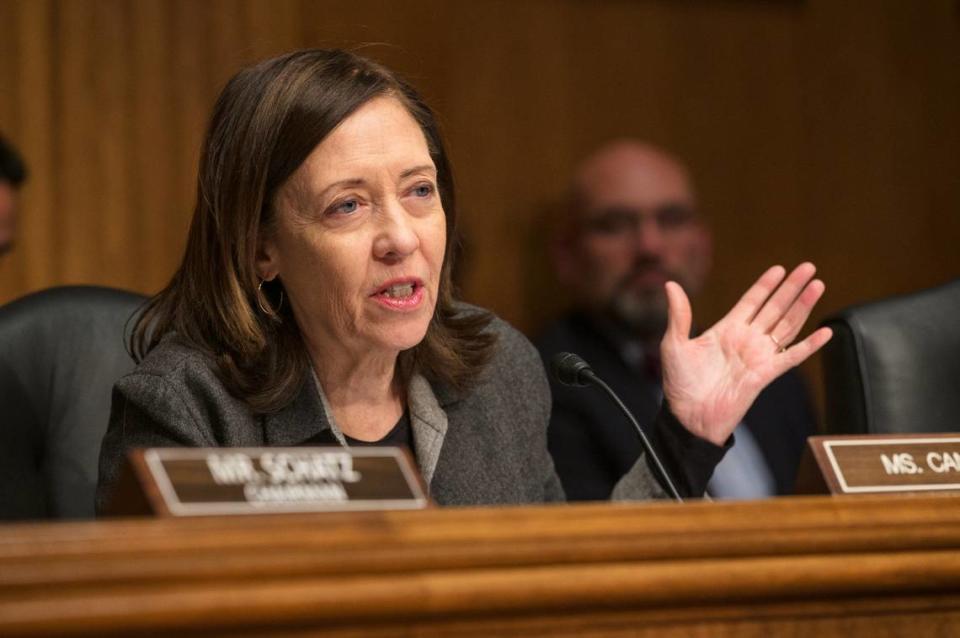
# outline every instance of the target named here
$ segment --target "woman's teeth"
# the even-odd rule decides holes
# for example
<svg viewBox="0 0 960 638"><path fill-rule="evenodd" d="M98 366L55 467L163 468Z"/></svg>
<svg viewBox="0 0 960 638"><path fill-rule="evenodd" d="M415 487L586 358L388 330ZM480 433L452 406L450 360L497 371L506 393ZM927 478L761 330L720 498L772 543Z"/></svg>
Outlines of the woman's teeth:
<svg viewBox="0 0 960 638"><path fill-rule="evenodd" d="M399 284L388 287L384 292L385 296L393 298L400 298L407 297L413 294L414 284L410 283L405 284Z"/></svg>

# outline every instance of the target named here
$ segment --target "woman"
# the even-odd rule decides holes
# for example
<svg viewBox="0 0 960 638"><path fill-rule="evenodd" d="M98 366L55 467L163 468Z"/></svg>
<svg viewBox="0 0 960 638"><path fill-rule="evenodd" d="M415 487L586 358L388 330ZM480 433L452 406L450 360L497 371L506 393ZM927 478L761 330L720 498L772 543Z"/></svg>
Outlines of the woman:
<svg viewBox="0 0 960 638"><path fill-rule="evenodd" d="M123 455L134 446L239 446L384 443L409 445L434 499L441 504L526 503L564 498L545 444L550 398L540 359L524 337L487 312L453 301L450 282L456 221L452 176L433 115L413 89L383 67L345 51L298 51L242 71L229 82L217 102L202 156L196 206L183 263L167 288L154 298L135 326L131 344L140 366L116 384L109 428L102 446L98 505L108 500ZM825 344L830 333L822 329L786 351L824 288L805 264L785 279L779 266L767 272L724 320L695 340L688 340L692 312L680 286L668 284L672 325L663 342L665 408L655 426L655 437L682 492L700 494L734 427L763 385ZM615 497L651 498L664 492L642 460L620 481Z"/></svg>

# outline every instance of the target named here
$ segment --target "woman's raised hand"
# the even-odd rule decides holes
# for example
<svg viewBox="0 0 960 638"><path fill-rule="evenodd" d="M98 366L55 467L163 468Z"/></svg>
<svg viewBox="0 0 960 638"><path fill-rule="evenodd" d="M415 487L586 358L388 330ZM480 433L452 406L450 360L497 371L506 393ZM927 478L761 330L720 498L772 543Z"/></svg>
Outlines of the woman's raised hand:
<svg viewBox="0 0 960 638"><path fill-rule="evenodd" d="M690 303L683 289L675 282L666 283L669 317L668 327L661 345L664 394L675 416L689 431L718 445L722 445L742 419L762 389L789 369L801 363L826 343L832 335L830 328L820 328L800 342L792 344L825 288L823 282L813 278L816 270L812 263L802 263L787 276L784 267L774 266L765 272L724 318L698 337L691 339L692 313Z"/></svg>

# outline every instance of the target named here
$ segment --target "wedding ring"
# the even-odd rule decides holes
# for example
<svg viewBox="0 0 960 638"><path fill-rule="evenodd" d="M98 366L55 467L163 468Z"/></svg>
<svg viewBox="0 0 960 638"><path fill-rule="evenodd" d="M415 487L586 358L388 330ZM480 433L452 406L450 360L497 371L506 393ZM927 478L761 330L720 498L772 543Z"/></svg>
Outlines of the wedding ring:
<svg viewBox="0 0 960 638"><path fill-rule="evenodd" d="M777 347L777 352L780 353L784 352L787 346L783 345L772 333L768 335L769 337Z"/></svg>

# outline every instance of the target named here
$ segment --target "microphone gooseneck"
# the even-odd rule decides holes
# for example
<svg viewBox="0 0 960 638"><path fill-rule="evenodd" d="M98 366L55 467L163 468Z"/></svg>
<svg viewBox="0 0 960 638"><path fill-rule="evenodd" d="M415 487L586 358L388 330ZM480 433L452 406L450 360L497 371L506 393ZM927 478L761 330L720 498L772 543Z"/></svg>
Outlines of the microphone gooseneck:
<svg viewBox="0 0 960 638"><path fill-rule="evenodd" d="M670 495L678 502L684 502L644 432L635 418L618 396L606 383L595 374L589 365L577 354L565 352L553 356L551 363L551 370L555 379L563 385L578 387L595 386L601 389L612 399L636 430L646 454L652 460Z"/></svg>

